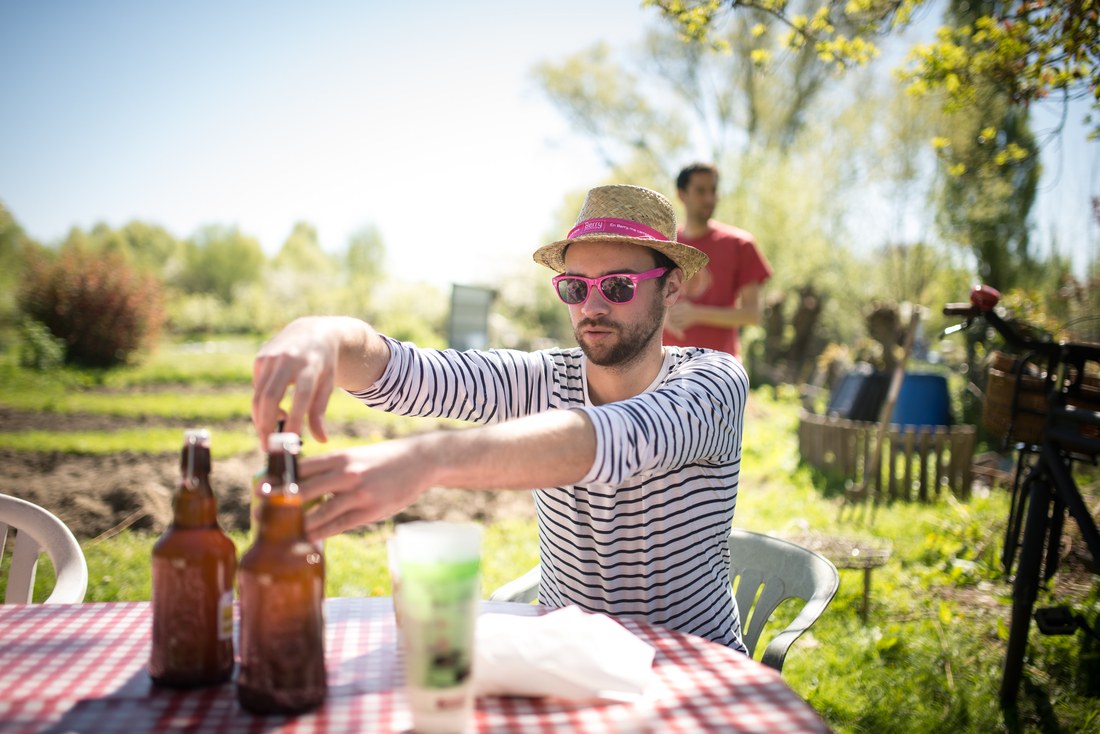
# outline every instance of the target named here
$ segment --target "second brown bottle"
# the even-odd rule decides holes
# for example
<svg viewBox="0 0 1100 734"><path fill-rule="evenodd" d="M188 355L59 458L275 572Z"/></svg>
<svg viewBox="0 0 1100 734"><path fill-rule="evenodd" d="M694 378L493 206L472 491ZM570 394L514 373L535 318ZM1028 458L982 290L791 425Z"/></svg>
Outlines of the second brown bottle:
<svg viewBox="0 0 1100 734"><path fill-rule="evenodd" d="M268 472L260 486L261 502L258 537L242 558L238 574L241 616L240 667L237 679L238 699L243 707L258 714L295 713L315 708L323 702L327 689L324 661L324 554L305 535L303 508L297 485L297 461L301 439L293 433L273 433L268 438Z"/></svg>

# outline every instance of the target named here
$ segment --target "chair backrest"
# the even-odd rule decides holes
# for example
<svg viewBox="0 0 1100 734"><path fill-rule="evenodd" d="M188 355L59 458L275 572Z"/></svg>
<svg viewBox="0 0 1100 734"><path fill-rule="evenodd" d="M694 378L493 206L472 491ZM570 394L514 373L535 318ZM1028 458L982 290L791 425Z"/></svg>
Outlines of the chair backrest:
<svg viewBox="0 0 1100 734"><path fill-rule="evenodd" d="M15 543L12 552L4 603L31 603L36 571L40 553L44 551L49 557L56 571L55 585L45 603L79 603L83 601L87 586L88 574L86 562L79 544L65 524L49 511L30 502L0 493L0 555L2 555L8 536L15 530Z"/></svg>
<svg viewBox="0 0 1100 734"><path fill-rule="evenodd" d="M735 528L727 538L731 558L730 581L736 587L735 595L742 622L743 641L752 656L769 617L783 601L792 597L806 601L797 617L769 642L761 658L762 663L780 672L786 654L792 643L813 624L831 601L839 586L839 575L834 565L821 555L789 541ZM489 598L494 601L531 602L537 598L541 579L541 566L537 565L527 573L495 590Z"/></svg>
<svg viewBox="0 0 1100 734"><path fill-rule="evenodd" d="M788 649L818 618L831 601L839 585L839 575L834 565L821 555L789 541L740 529L733 529L728 539L731 560L730 579L735 588L735 596L741 617L743 642L753 656L762 631L775 609L786 599L797 598L806 602L793 621L769 641L761 658L762 663L780 672Z"/></svg>
<svg viewBox="0 0 1100 734"><path fill-rule="evenodd" d="M508 582L490 594L489 601L499 601L529 603L536 601L538 596L541 580L541 564L537 564L522 576Z"/></svg>

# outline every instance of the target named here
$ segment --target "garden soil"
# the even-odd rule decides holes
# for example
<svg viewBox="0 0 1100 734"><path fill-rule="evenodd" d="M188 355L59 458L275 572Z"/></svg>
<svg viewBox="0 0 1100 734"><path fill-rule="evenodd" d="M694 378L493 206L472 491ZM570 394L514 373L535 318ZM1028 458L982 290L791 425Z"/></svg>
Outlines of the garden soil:
<svg viewBox="0 0 1100 734"><path fill-rule="evenodd" d="M35 502L55 513L82 541L112 534L126 528L161 533L171 520L171 497L179 478L178 451L154 455L126 452L107 455L84 455L68 453L29 453L0 449L0 464L7 478L0 491ZM419 500L394 518L398 522L417 520L470 520L487 523L510 517L534 518L533 502L529 491L476 492L438 488L427 491ZM218 499L220 522L226 530L248 529L250 479L265 463L259 449L253 452L215 461L211 481ZM184 431L187 423L143 418L125 419L110 416L17 411L0 407L0 425L6 431L113 431L128 427L170 425ZM1068 521L1065 530L1058 586L1074 595L1086 592L1095 570L1075 522ZM365 422L329 425L330 433L354 437L377 436L377 427ZM215 437L219 431L250 429L247 420L208 425ZM999 547L1003 528L998 527L983 540L986 554ZM1089 501L1095 513L1100 516L1100 497L1092 490ZM974 600L956 600L966 604Z"/></svg>
<svg viewBox="0 0 1100 734"><path fill-rule="evenodd" d="M160 533L171 520L171 497L179 478L178 452L155 455L126 452L107 455L83 455L68 453L27 453L0 449L0 464L6 477L2 491L43 506L62 519L79 539L92 539L128 528ZM396 517L396 521L425 520L473 520L485 523L507 517L534 517L533 503L529 492L476 492L434 488ZM220 522L225 529L248 529L250 479L264 465L264 457L258 449L254 452L215 461L211 481L218 499ZM0 408L0 426L11 432L30 430L63 431L118 430L128 424L151 425L148 421L130 421L113 417L16 411ZM214 435L230 426L208 425ZM359 434L353 426L346 433Z"/></svg>

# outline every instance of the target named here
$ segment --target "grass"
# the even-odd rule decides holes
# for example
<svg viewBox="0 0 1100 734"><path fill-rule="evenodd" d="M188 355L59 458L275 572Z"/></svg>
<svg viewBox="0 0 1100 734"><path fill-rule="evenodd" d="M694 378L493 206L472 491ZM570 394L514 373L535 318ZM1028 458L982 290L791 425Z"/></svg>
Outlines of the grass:
<svg viewBox="0 0 1100 734"><path fill-rule="evenodd" d="M155 385L171 385L186 384L198 387L250 385L253 358L262 344L262 339L241 337L200 342L167 342L138 364L109 372L104 379L104 385L122 389Z"/></svg>
<svg viewBox="0 0 1100 734"><path fill-rule="evenodd" d="M247 424L251 416L251 353L236 353L253 342L242 340L214 350L202 350L190 344L167 345L144 363L108 372L67 370L41 373L18 369L10 355L0 357L0 406L20 411L66 415L78 414L127 419L186 421L198 426L232 421ZM180 428L144 426L139 428L104 431L3 431L0 425L0 446L20 451L102 454L130 451L143 454L178 451ZM325 448L334 450L431 427L452 427L460 425L457 421L411 418L366 408L359 400L338 389L331 395L326 412L326 428L342 422L369 422L374 432L370 438L349 439L333 434ZM218 430L211 444L215 459L250 451L256 444L255 434L251 429Z"/></svg>
<svg viewBox="0 0 1100 734"><path fill-rule="evenodd" d="M85 431L63 432L39 431L0 432L0 447L24 452L57 452L90 455L104 455L126 451L148 454L178 452L182 432L181 428L150 427L137 429L124 429L113 431ZM238 455L258 448L256 435L252 430L227 431L218 429L212 433L212 456L216 460ZM381 440L381 434L367 438L331 437L324 447L325 451L338 450Z"/></svg>
<svg viewBox="0 0 1100 734"><path fill-rule="evenodd" d="M90 578L84 602L140 601L151 599L151 553L158 536L148 533L124 531L105 540L83 542L82 546ZM392 525L387 524L376 530L338 535L325 541L326 571L326 596L333 597L388 596L391 592L386 553L386 540L392 533ZM507 519L485 527L483 542L483 587L487 593L538 564L536 527L533 520ZM52 591L55 572L47 556L42 556L36 576L33 598L39 603ZM237 547L239 557L247 550L250 541L247 532L231 532L230 536ZM5 589L11 552L9 548L0 562L0 599Z"/></svg>
<svg viewBox="0 0 1100 734"><path fill-rule="evenodd" d="M1008 500L1001 489L960 502L948 497L934 504L883 505L873 517L841 512L834 484L799 463L796 436L798 404L793 395L760 390L752 394L735 525L778 535L814 532L871 539L892 546L890 562L874 571L870 617L861 621L862 570L842 570L839 594L812 630L795 644L786 660L783 678L839 732L1100 732L1100 699L1080 694L1079 637L1042 637L1033 631L1019 705L1007 718L996 704L1011 590L997 563ZM0 405L51 405L54 410L96 413L140 397L143 415L170 416L180 403L167 377L172 374L170 361L159 368L137 368L104 389L105 380L70 374L63 378L30 375L1 364ZM109 539L83 544L91 577L87 601L149 599L149 559L154 536L125 531ZM389 590L384 541L393 528L384 526L370 532L341 535L326 542L328 596L388 595ZM523 573L537 561L537 537L533 521L509 520L487 526L483 551L483 586L486 592ZM113 451L161 444L159 435L145 443L127 430L86 436L58 432L19 440L19 434L0 434L0 446L17 450ZM182 402L197 405L196 397L234 402L233 412L247 416L247 373L239 384L209 380L210 388L188 387ZM1091 621L1100 617L1100 585L1093 576L1090 586L1068 600ZM349 399L345 407L335 399L331 410L361 420L390 419ZM379 424L379 436L414 431L418 423L406 419ZM228 454L238 439L251 449L255 440L244 430L239 437L220 435L215 445ZM45 595L53 575L47 560L39 573L37 599ZM1066 600L1058 579L1040 603ZM771 632L792 613L781 608ZM174 428L166 444L173 451L179 439ZM233 536L242 552L248 540L242 533ZM127 385L126 401L118 400L119 383ZM215 372L192 367L193 374L209 375Z"/></svg>

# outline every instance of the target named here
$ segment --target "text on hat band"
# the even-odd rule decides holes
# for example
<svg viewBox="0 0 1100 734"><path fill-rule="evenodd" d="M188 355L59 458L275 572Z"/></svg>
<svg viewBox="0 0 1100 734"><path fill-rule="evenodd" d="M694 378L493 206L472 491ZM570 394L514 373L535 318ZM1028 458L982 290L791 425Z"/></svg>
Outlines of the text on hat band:
<svg viewBox="0 0 1100 734"><path fill-rule="evenodd" d="M667 237L657 230L633 221L614 218L592 218L580 222L568 233L567 240L577 237L598 232L617 234L639 238L669 241Z"/></svg>

